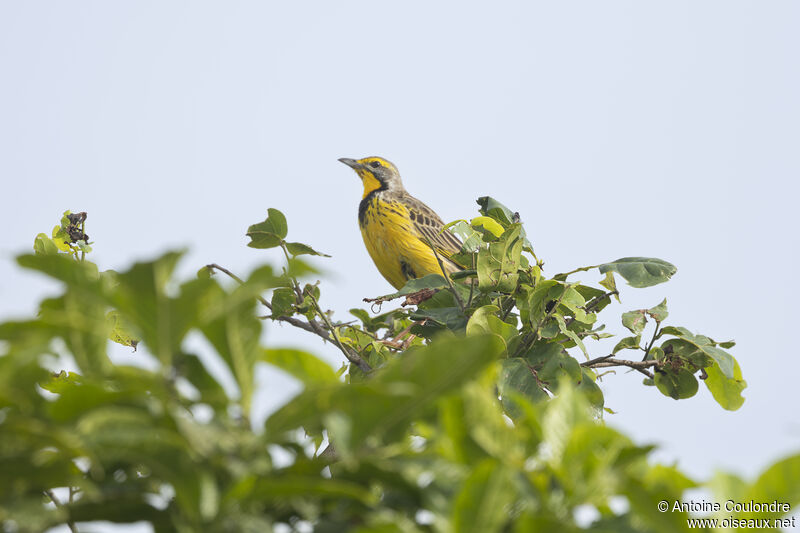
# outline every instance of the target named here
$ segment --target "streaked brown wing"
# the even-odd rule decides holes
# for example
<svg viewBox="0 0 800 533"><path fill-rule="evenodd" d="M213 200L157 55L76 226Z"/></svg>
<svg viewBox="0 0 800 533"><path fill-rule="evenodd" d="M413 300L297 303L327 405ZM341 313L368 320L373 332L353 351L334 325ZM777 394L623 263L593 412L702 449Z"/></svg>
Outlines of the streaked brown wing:
<svg viewBox="0 0 800 533"><path fill-rule="evenodd" d="M436 250L446 258L460 251L462 246L460 240L447 230L442 231L444 224L438 215L424 203L407 194L402 200L409 210L409 215L414 226L423 241L427 238L436 248Z"/></svg>

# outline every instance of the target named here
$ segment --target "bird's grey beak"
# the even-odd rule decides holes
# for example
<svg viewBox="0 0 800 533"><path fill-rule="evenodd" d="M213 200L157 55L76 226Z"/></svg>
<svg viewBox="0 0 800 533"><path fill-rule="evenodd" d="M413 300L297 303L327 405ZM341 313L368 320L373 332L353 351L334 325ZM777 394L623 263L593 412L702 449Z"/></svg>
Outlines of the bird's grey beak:
<svg viewBox="0 0 800 533"><path fill-rule="evenodd" d="M358 169L361 166L359 162L353 159L347 158L339 158L338 161L339 161L350 167L354 169Z"/></svg>

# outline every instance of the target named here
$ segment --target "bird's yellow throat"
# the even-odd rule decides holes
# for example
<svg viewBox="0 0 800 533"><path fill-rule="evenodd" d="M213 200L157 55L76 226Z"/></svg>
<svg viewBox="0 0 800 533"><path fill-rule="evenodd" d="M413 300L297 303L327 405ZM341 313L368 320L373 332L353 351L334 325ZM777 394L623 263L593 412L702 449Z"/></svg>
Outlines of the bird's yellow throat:
<svg viewBox="0 0 800 533"><path fill-rule="evenodd" d="M383 186L381 182L370 172L363 172L363 174L361 175L364 188L362 199L366 198L370 193L381 188Z"/></svg>

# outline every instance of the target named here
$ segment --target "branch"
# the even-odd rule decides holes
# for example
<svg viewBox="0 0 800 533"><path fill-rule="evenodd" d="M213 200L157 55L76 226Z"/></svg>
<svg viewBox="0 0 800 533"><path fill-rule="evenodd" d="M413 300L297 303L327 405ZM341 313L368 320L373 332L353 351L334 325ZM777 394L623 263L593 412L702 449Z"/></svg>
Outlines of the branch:
<svg viewBox="0 0 800 533"><path fill-rule="evenodd" d="M467 305L468 308L471 307L473 296L474 287L475 285L474 280L470 280L470 291L468 300ZM476 254L472 252L471 256L472 266L472 270L476 270Z"/></svg>
<svg viewBox="0 0 800 533"><path fill-rule="evenodd" d="M417 291L398 295L390 295L374 298L363 298L363 302L380 305L385 302L394 300L405 296L405 301L399 305L403 307L410 305L417 305L423 301L431 298L439 289L423 288Z"/></svg>
<svg viewBox="0 0 800 533"><path fill-rule="evenodd" d="M660 322L656 321L656 325L654 331L653 336L650 342L646 347L645 354L642 361L646 361L653 346L657 338L659 332L660 326Z"/></svg>
<svg viewBox="0 0 800 533"><path fill-rule="evenodd" d="M338 347L349 361L359 367L362 371L366 373L372 370L369 364L354 350L346 346L342 343L336 330L333 326L328 317L321 309L316 299L311 291L305 291L305 294L311 299L318 314L324 321L332 335L334 344Z"/></svg>
<svg viewBox="0 0 800 533"><path fill-rule="evenodd" d="M285 322L291 325L316 335L338 347L349 361L357 366L365 373L372 370L370 366L357 352L345 346L338 340L338 336L331 337L326 331L324 326L315 320L304 321L290 316L276 316L272 315L270 318L276 321ZM215 263L206 265L206 268L212 270L216 269L224 273L241 284L245 282L227 269ZM273 310L272 306L266 299L259 295L256 299L271 311ZM330 326L332 334L334 330L330 322L326 320ZM328 319L321 311L320 314L324 319Z"/></svg>
<svg viewBox="0 0 800 533"><path fill-rule="evenodd" d="M653 378L653 374L646 369L656 367L657 368L664 364L660 361L634 361L617 359L613 357L614 353L606 356L600 357L581 363L580 366L590 368L598 368L620 366L628 367L638 371L651 378Z"/></svg>
<svg viewBox="0 0 800 533"><path fill-rule="evenodd" d="M45 495L49 497L49 498L57 508L63 508L64 506L57 498L52 490L48 489L43 491ZM67 520L66 523L72 533L77 533L78 531L75 524L72 520ZM70 498L72 493L72 489L70 486Z"/></svg>

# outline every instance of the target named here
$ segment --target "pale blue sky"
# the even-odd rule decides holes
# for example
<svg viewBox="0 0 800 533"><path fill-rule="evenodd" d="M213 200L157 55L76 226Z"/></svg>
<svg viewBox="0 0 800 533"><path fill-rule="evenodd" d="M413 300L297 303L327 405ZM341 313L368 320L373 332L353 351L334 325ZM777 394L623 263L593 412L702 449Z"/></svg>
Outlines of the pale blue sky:
<svg viewBox="0 0 800 533"><path fill-rule="evenodd" d="M607 419L642 443L658 443L657 456L703 478L719 467L751 475L782 455L800 449L797 377L800 367L795 340L794 276L798 264L797 181L800 171L800 5L796 2L689 1L631 2L402 2L0 2L0 175L5 228L0 239L0 318L33 312L35 301L54 287L13 267L12 255L29 250L36 233L50 230L64 209L85 210L100 268L118 268L171 247L190 247L181 268L188 275L212 260L241 273L278 255L246 248L245 228L275 206L287 213L291 236L334 256L317 262L330 274L323 282L323 303L342 319L365 298L391 289L367 258L355 220L361 184L336 158L382 155L398 165L408 189L449 220L474 216L477 196L492 195L519 212L548 274L631 255L659 256L679 266L672 282L644 290L626 289L606 320L611 330L622 333L618 313L669 299L672 323L721 339L736 338L735 354L749 383L744 408L732 414L719 408L704 388L692 400L676 402L641 384L638 375L621 373L603 380L608 405L619 413ZM285 400L297 387L277 372L261 372L263 413ZM309 347L338 363L337 352L292 329L269 326L268 342Z"/></svg>

